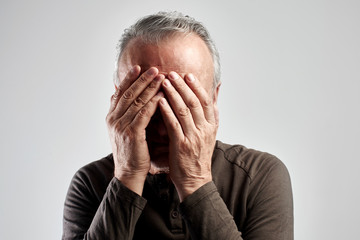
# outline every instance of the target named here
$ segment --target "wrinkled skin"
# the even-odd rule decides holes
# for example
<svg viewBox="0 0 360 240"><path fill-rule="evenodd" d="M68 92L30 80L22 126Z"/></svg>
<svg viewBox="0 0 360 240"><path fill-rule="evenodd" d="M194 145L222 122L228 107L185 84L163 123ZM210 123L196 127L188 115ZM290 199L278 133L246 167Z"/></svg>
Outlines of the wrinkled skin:
<svg viewBox="0 0 360 240"><path fill-rule="evenodd" d="M111 100L111 106L107 118L107 123L113 152L115 168L114 176L131 190L141 195L147 173L156 174L162 172L168 173L177 190L181 201L200 187L212 180L211 171L211 158L215 142L218 125L218 113L216 104L219 86L213 89L213 64L210 53L205 44L199 37L193 34L186 35L178 34L156 44L146 44L138 39L133 39L126 48L119 61L119 70L118 75L121 82Z"/></svg>

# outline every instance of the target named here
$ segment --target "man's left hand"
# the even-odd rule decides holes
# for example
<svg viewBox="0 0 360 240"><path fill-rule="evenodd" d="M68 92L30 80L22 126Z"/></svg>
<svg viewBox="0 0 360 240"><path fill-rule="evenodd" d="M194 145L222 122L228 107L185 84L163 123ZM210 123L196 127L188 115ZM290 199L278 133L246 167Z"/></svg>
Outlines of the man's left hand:
<svg viewBox="0 0 360 240"><path fill-rule="evenodd" d="M169 154L169 160L170 176L178 192L181 201L205 184L212 181L211 166L211 159L216 139L216 134L218 126L218 113L212 98L198 80L191 74L185 75L184 79L174 72L170 72L168 79L164 80L163 84L163 88L168 100L164 98L160 100L160 108L168 133L170 139Z"/></svg>

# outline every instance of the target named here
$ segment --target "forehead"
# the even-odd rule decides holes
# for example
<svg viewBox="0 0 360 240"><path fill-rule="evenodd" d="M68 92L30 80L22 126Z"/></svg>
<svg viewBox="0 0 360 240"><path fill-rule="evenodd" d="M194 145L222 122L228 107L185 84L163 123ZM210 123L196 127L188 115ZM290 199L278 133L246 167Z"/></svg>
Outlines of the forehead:
<svg viewBox="0 0 360 240"><path fill-rule="evenodd" d="M146 43L140 39L135 39L131 40L123 52L119 60L119 70L118 72L120 81L124 78L133 65L140 65L143 71L153 66L157 67L162 74L167 75L170 71L174 71L183 76L187 73L192 73L199 79L203 86L207 88L212 86L213 80L213 61L209 49L201 38L194 34L187 34L179 33L155 44L151 43Z"/></svg>

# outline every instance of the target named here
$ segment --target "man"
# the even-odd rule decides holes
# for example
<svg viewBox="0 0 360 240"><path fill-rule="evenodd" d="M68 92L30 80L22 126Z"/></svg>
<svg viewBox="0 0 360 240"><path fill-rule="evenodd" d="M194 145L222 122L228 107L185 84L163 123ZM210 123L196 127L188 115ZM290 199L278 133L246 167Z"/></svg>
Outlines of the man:
<svg viewBox="0 0 360 240"><path fill-rule="evenodd" d="M269 154L249 149L239 145L231 146L216 140L218 121L217 98L220 85L219 60L217 51L207 31L200 23L189 17L174 13L160 13L143 18L125 32L120 42L115 80L116 92L111 98L111 106L106 119L112 146L112 154L81 169L74 176L67 195L64 211L64 228L63 239L253 239L293 239L293 213L291 188L289 176L285 166L275 157Z"/></svg>

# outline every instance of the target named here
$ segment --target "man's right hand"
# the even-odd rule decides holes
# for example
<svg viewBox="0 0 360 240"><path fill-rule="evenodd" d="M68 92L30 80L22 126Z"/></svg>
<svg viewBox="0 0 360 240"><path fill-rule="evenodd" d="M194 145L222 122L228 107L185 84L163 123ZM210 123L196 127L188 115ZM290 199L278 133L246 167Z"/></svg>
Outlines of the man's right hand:
<svg viewBox="0 0 360 240"><path fill-rule="evenodd" d="M146 134L145 130L156 110L159 101L164 95L159 91L161 84L165 77L164 75L158 74L159 70L153 66L140 75L141 70L140 66L136 65L129 72L117 88L115 93L111 98L111 104L109 112L106 118L113 154L115 170L113 175L131 190L140 195L142 194L144 183L150 168L150 157L148 147L146 141Z"/></svg>

